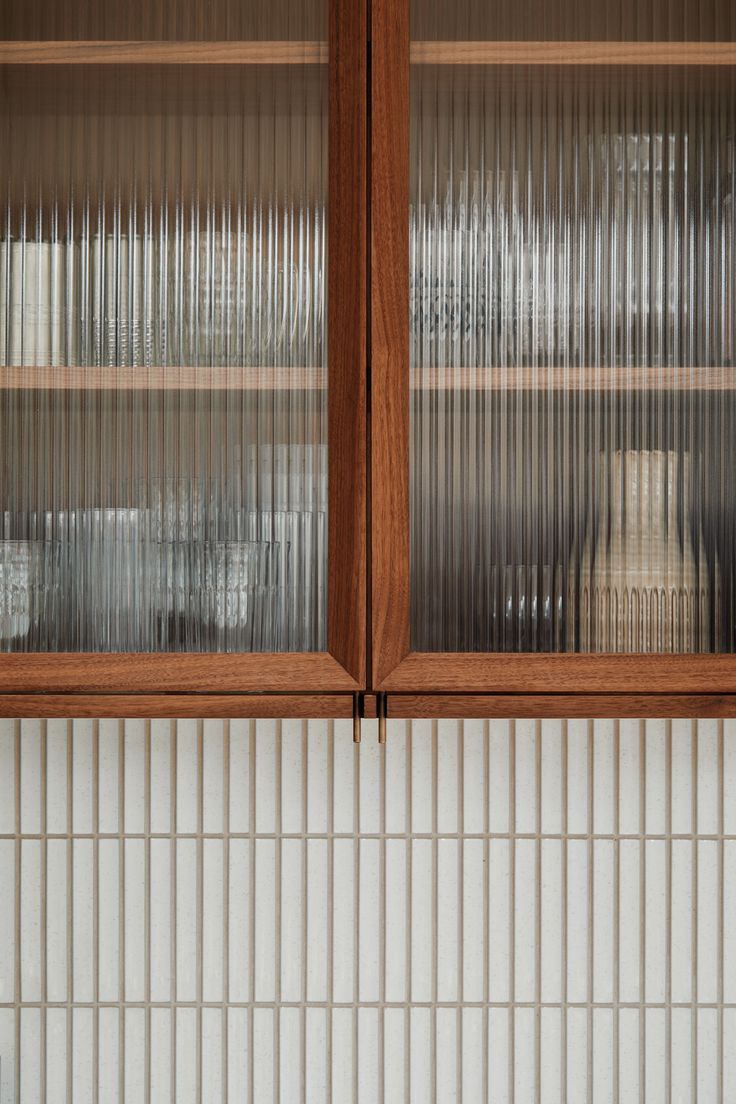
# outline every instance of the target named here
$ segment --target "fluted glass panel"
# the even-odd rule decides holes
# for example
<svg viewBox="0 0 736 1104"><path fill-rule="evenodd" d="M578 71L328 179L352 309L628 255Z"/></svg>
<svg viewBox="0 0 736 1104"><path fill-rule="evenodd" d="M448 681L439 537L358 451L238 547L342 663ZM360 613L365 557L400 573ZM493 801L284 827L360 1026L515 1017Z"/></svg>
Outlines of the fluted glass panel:
<svg viewBox="0 0 736 1104"><path fill-rule="evenodd" d="M322 0L271 0L267 4L254 0L138 0L53 0L4 0L0 14L0 38L19 40L146 40L227 41L244 40L271 41L325 40L327 36L327 6Z"/></svg>
<svg viewBox="0 0 736 1104"><path fill-rule="evenodd" d="M498 64L499 45L476 38L483 31L537 41L545 25L519 9L512 29L487 28L461 3L449 40L450 4L414 3L411 91L410 322L412 443L412 642L419 651L709 652L734 650L734 272L733 204L736 163L736 86L731 66L690 64L686 49L680 64L620 64L621 43L613 64L604 39L683 39L682 10L660 3L651 25L622 22L619 32L592 31L584 17L567 39L600 35L598 64L580 64L559 45L554 64ZM730 9L705 15L692 39L726 40L731 33ZM463 64L463 50L472 50L473 64ZM430 55L418 40L434 38ZM568 8L552 5L562 20Z"/></svg>
<svg viewBox="0 0 736 1104"><path fill-rule="evenodd" d="M14 651L311 651L325 648L326 584L326 66L305 43L303 61L239 66L8 66L2 73L0 274L0 649ZM324 6L291 3L293 11Z"/></svg>

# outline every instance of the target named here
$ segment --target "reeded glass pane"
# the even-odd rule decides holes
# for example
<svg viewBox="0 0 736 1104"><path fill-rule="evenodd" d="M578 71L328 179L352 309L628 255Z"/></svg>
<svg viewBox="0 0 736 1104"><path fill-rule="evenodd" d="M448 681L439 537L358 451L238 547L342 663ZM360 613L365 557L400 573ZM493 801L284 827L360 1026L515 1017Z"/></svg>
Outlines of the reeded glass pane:
<svg viewBox="0 0 736 1104"><path fill-rule="evenodd" d="M0 38L19 40L142 40L227 41L247 40L276 41L325 40L327 36L327 6L324 0L270 0L262 3L257 0L97 0L3 0L0 16Z"/></svg>
<svg viewBox="0 0 736 1104"><path fill-rule="evenodd" d="M715 65L611 64L603 42L597 64L575 64L558 49L554 64L490 64L499 47L478 38L486 26L471 5L458 5L454 36L442 41L456 6L415 2L413 36L435 37L431 65L415 47L411 78L410 334L412 415L412 644L419 651L713 652L734 650L734 270L735 90L733 69ZM660 3L641 24L622 15L621 30L594 29L601 38L661 38L724 39L731 35L730 8L710 14L693 30L679 7ZM518 39L538 40L551 6L569 39L585 37L591 26L570 19L574 6L537 4L510 27L487 29ZM473 38L473 64L465 64L457 42Z"/></svg>
<svg viewBox="0 0 736 1104"><path fill-rule="evenodd" d="M306 44L303 59L264 65L7 66L2 73L0 275L0 649L15 651L307 651L324 649L326 604L326 277L327 67ZM289 10L323 9L294 1Z"/></svg>

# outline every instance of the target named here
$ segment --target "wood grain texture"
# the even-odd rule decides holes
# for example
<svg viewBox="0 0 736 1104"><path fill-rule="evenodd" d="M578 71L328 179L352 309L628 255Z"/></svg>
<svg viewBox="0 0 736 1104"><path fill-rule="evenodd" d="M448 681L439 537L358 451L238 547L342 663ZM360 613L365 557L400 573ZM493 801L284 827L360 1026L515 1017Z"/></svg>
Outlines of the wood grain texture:
<svg viewBox="0 0 736 1104"><path fill-rule="evenodd" d="M181 64L286 65L325 64L328 57L327 45L319 42L283 41L221 41L217 42L183 41L6 41L0 42L0 64L62 64L66 65L99 64Z"/></svg>
<svg viewBox="0 0 736 1104"><path fill-rule="evenodd" d="M600 693L723 694L736 693L736 655L587 655L565 654L411 653L386 677L378 688L387 692L444 693Z"/></svg>
<svg viewBox="0 0 736 1104"><path fill-rule="evenodd" d="M728 42L534 41L418 41L411 44L411 64L458 65L610 65L726 66L736 64L736 43Z"/></svg>
<svg viewBox="0 0 736 1104"><path fill-rule="evenodd" d="M328 649L341 665L363 687L366 677L367 426L366 419L367 307L367 16L364 4L349 0L329 0L329 164L328 231L329 253L328 290L328 454L329 458L328 567Z"/></svg>
<svg viewBox="0 0 736 1104"><path fill-rule="evenodd" d="M541 390L564 391L720 391L733 390L736 386L736 367L612 367L548 366L509 368L510 367L436 368L411 372L411 389L433 391L461 390L470 391L536 391Z"/></svg>
<svg viewBox="0 0 736 1104"><path fill-rule="evenodd" d="M123 694L188 693L339 692L352 692L360 688L358 684L332 656L326 653L260 654L72 654L29 653L0 655L0 693L110 693Z"/></svg>
<svg viewBox="0 0 736 1104"><path fill-rule="evenodd" d="M464 695L409 695L392 694L387 696L388 718L639 718L652 717L675 718L736 717L736 695L660 694L628 694Z"/></svg>
<svg viewBox="0 0 736 1104"><path fill-rule="evenodd" d="M0 717L11 718L45 717L100 718L127 718L131 717L156 718L323 718L346 719L352 717L352 694L308 695L281 694L277 695L143 694L102 694L17 694L0 696Z"/></svg>
<svg viewBox="0 0 736 1104"><path fill-rule="evenodd" d="M321 368L277 367L143 367L1 366L0 371L0 389L113 391L196 390L270 391L321 390L327 386L327 373Z"/></svg>
<svg viewBox="0 0 736 1104"><path fill-rule="evenodd" d="M410 644L409 543L409 17L409 0L372 0L371 305L371 506L372 652L373 686L379 685L408 652Z"/></svg>

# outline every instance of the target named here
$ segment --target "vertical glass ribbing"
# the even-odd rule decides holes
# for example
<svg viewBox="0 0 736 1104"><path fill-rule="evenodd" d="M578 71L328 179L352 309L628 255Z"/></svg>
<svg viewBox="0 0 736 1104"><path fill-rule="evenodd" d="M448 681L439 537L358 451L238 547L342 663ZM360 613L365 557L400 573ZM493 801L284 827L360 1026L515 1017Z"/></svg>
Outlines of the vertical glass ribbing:
<svg viewBox="0 0 736 1104"><path fill-rule="evenodd" d="M717 652L734 650L733 494L735 284L733 222L736 102L732 67L607 64L605 46L613 40L726 40L731 33L731 9L707 10L695 34L676 3L621 15L621 26L569 25L572 5L523 5L502 29L472 5L414 0L412 39L433 42L433 65L416 52L411 77L410 321L412 445L412 645L419 651ZM561 50L561 64L484 64L485 34L539 41L543 27ZM564 39L582 39L598 35L600 60L594 65L564 64ZM466 47L472 47L476 64L462 64Z"/></svg>
<svg viewBox="0 0 736 1104"><path fill-rule="evenodd" d="M0 649L15 651L311 651L325 648L326 588L326 276L327 68L318 44L303 42L303 56L272 63L238 66L8 66L3 73L0 190ZM277 4L282 37L299 30L298 12L324 5Z"/></svg>
<svg viewBox="0 0 736 1104"><path fill-rule="evenodd" d="M350 721L49 721L0 722L0 1104L305 1104L445 1104L456 1099L471 1104L628 1104L632 1101L728 1104L736 1097L736 727L732 720L389 721L387 745L379 748L373 721L356 747Z"/></svg>

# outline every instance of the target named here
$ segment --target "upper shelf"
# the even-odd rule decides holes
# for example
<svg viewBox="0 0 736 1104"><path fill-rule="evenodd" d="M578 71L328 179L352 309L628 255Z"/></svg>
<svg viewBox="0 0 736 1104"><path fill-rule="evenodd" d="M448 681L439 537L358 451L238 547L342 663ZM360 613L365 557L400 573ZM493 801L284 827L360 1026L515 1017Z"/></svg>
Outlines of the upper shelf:
<svg viewBox="0 0 736 1104"><path fill-rule="evenodd" d="M452 65L574 65L583 66L606 65L727 66L736 65L736 42L537 41L418 41L411 44L410 59L413 64Z"/></svg>
<svg viewBox="0 0 736 1104"><path fill-rule="evenodd" d="M188 65L192 64L275 65L325 64L328 59L327 43L295 41L222 41L218 42L150 41L4 41L0 42L0 64L156 64Z"/></svg>
<svg viewBox="0 0 736 1104"><path fill-rule="evenodd" d="M413 369L411 375L412 391L535 391L542 390L566 392L575 391L622 392L631 391L723 391L736 389L736 367L620 367L540 366L536 367L477 367Z"/></svg>
<svg viewBox="0 0 736 1104"><path fill-rule="evenodd" d="M74 390L107 391L193 390L200 391L230 390L243 391L310 391L323 390L327 384L327 374L325 368L281 367L88 367L55 366L51 367L1 366L0 371L0 390Z"/></svg>

